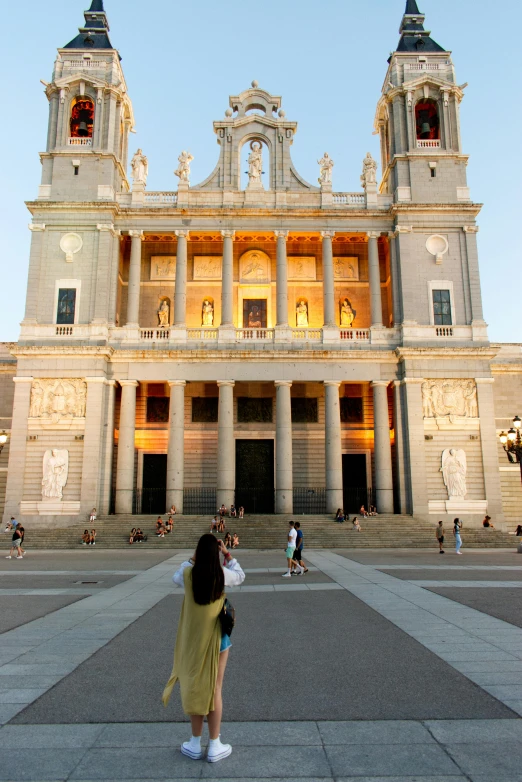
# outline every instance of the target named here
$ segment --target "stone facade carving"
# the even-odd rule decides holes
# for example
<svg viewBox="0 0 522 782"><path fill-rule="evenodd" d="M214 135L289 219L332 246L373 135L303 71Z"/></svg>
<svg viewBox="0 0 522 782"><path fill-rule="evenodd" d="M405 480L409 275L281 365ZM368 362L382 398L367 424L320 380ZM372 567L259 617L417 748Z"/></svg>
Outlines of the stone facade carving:
<svg viewBox="0 0 522 782"><path fill-rule="evenodd" d="M80 418L85 418L87 386L83 379L41 379L33 381L31 393L30 412L30 417L50 420L56 423L63 419Z"/></svg>
<svg viewBox="0 0 522 782"><path fill-rule="evenodd" d="M296 308L296 327L308 327L309 323L308 312L308 305L304 299L300 299L297 303Z"/></svg>
<svg viewBox="0 0 522 782"><path fill-rule="evenodd" d="M373 158L369 151L363 161L363 171L361 177L361 182L365 191L367 186L368 185L375 185L377 180L376 176L377 168L377 162Z"/></svg>
<svg viewBox="0 0 522 782"><path fill-rule="evenodd" d="M141 149L138 149L131 161L131 168L133 181L134 185L139 184L147 185L146 184L148 173L148 162L147 157L143 154Z"/></svg>
<svg viewBox="0 0 522 782"><path fill-rule="evenodd" d="M170 315L170 307L168 302L165 298L161 303L159 308L157 312L158 318L158 325L162 328L168 327L170 325L169 321Z"/></svg>
<svg viewBox="0 0 522 782"><path fill-rule="evenodd" d="M448 492L448 496L450 500L463 500L467 493L466 479L467 469L467 461L465 451L461 449L448 448L444 450L442 454L442 465L440 469L442 473L444 482Z"/></svg>
<svg viewBox="0 0 522 782"><path fill-rule="evenodd" d="M175 280L176 272L176 256L151 256L150 280Z"/></svg>
<svg viewBox="0 0 522 782"><path fill-rule="evenodd" d="M194 256L194 261L193 276L194 280L220 280L222 272L222 258L219 256Z"/></svg>
<svg viewBox="0 0 522 782"><path fill-rule="evenodd" d="M208 299L204 299L202 307L202 326L207 327L212 327L214 324L214 306Z"/></svg>
<svg viewBox="0 0 522 782"><path fill-rule="evenodd" d="M67 483L68 471L69 454L67 450L52 449L45 452L43 462L42 493L42 497L43 501L54 500L62 500L63 489Z"/></svg>
<svg viewBox="0 0 522 782"><path fill-rule="evenodd" d="M81 250L83 246L83 239L76 233L65 233L60 240L60 249L64 252L68 263L73 262L73 256Z"/></svg>
<svg viewBox="0 0 522 782"><path fill-rule="evenodd" d="M478 418L478 408L476 386L475 381L470 379L435 379L424 381L422 385L423 407L424 418L432 418L445 417L456 418L460 417L473 418Z"/></svg>
<svg viewBox="0 0 522 782"><path fill-rule="evenodd" d="M183 151L178 158L179 163L178 167L174 172L175 176L179 177L180 183L189 183L190 177L190 164L194 158L188 151Z"/></svg>
<svg viewBox="0 0 522 782"><path fill-rule="evenodd" d="M266 283L270 282L270 259L268 255L262 251L258 250L251 250L243 254L240 259L240 281L254 284L258 283Z"/></svg>
<svg viewBox="0 0 522 782"><path fill-rule="evenodd" d="M334 257L333 261L334 271L334 276L336 280L346 280L350 279L357 280L359 279L359 263L357 257Z"/></svg>
<svg viewBox="0 0 522 782"><path fill-rule="evenodd" d="M288 256L288 280L303 280L316 281L316 260L314 256Z"/></svg>
<svg viewBox="0 0 522 782"><path fill-rule="evenodd" d="M260 142L256 141L252 141L250 145L251 152L248 158L248 172L249 182L248 187L258 188L262 188L262 182L261 180L263 164L262 157L262 146Z"/></svg>
<svg viewBox="0 0 522 782"><path fill-rule="evenodd" d="M332 170L334 166L334 161L330 158L329 154L325 152L322 158L317 161L320 167L320 175L318 179L319 184L323 187L326 185L331 187L332 181Z"/></svg>
<svg viewBox="0 0 522 782"><path fill-rule="evenodd" d="M351 303L348 298L344 298L341 302L340 311L340 323L341 327L351 328L355 319L356 315L356 311L352 307Z"/></svg>

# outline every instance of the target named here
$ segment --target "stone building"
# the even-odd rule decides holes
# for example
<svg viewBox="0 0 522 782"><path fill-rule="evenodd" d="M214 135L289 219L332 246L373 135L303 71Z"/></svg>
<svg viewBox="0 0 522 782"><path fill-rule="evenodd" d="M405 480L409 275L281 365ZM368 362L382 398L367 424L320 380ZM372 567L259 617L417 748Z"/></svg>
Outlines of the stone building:
<svg viewBox="0 0 522 782"><path fill-rule="evenodd" d="M318 183L308 184L294 167L290 153L298 123L286 117L281 98L253 84L230 100L223 117L212 124L220 147L217 166L201 184L190 183L190 153L178 156L178 191L147 191L148 161L141 149L129 160L129 135L135 119L117 49L111 45L103 0L93 0L78 35L59 51L48 87L49 122L38 197L29 203L32 236L26 306L19 342L0 353L3 414L10 440L1 457L0 490L9 456L4 517L18 514L31 524L74 524L95 506L99 513L162 512L172 504L185 513L213 512L222 503L244 505L247 512L288 513L331 512L375 503L380 513L405 513L428 519L460 517L478 525L486 511L500 523L513 522L521 497L517 467L509 465L497 439L522 397L521 346L490 345L482 311L477 249L479 205L473 201L466 181L467 158L460 134L459 107L465 93L457 81L450 53L431 38L415 0L408 0L397 47L389 59L374 123L381 140L380 184L371 154L363 160L360 192L337 192L334 163L326 153L318 160Z"/></svg>

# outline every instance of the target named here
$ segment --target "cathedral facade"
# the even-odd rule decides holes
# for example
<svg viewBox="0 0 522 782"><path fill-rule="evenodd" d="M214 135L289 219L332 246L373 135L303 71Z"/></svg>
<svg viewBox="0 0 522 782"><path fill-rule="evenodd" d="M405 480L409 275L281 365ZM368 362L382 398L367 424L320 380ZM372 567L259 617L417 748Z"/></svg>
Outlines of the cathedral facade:
<svg viewBox="0 0 522 782"><path fill-rule="evenodd" d="M435 521L459 516L477 526L487 511L502 527L515 519L519 487L518 467L507 462L497 435L518 411L511 406L522 397L521 346L491 345L483 317L477 250L479 204L474 203L466 179L467 158L460 133L459 108L464 96L449 53L431 38L415 0L407 0L397 48L390 56L374 122L381 141L381 159L364 158L359 192L337 192L333 187L334 162L326 152L319 158L317 183L307 183L295 168L290 154L298 123L287 118L280 99L255 83L230 99L223 117L212 124L220 148L217 166L201 184L191 183L191 154L179 151L176 192L147 190L148 160L141 148L129 155L133 110L117 50L112 47L103 0L94 0L76 37L59 51L48 86L49 122L38 197L29 203L32 236L26 306L19 342L0 353L1 379L14 386L4 516L19 515L30 524L74 525L95 506L99 514L160 513L172 505L185 514L213 513L221 504L244 506L247 513L331 513L375 504L380 514L401 513Z"/></svg>

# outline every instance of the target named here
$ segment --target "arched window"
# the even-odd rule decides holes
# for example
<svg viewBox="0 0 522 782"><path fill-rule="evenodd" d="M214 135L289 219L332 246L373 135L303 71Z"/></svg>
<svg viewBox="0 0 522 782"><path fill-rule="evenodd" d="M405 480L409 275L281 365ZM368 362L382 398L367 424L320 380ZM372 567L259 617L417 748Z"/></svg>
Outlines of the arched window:
<svg viewBox="0 0 522 782"><path fill-rule="evenodd" d="M440 140L440 124L437 103L431 99L425 99L418 102L415 107L416 125L416 135L418 140Z"/></svg>
<svg viewBox="0 0 522 782"><path fill-rule="evenodd" d="M70 134L71 138L92 138L93 134L94 118L94 114L95 110L94 103L91 99L82 97L76 98L71 110L70 129Z"/></svg>

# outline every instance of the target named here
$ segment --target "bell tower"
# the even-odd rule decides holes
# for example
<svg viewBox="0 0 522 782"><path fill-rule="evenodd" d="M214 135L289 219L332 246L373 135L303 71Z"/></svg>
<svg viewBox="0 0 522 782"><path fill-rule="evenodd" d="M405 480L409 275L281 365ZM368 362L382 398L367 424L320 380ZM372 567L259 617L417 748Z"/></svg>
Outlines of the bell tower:
<svg viewBox="0 0 522 782"><path fill-rule="evenodd" d="M42 182L39 191L39 199L58 201L113 201L117 193L128 191L129 187L126 175L128 152L128 135L133 126L132 104L129 98L118 52L113 47L109 38L109 25L102 0L92 0L89 10L84 13L85 23L76 37L58 51L51 83L47 84L45 90L49 103L49 119L46 151L41 154Z"/></svg>
<svg viewBox="0 0 522 782"><path fill-rule="evenodd" d="M416 0L407 0L405 12L400 26L400 41L388 61L389 65L376 113L375 128L380 135L383 178L380 191L393 195L395 202L447 203L470 202L466 174L467 156L462 154L460 131L459 108L465 86L457 85L451 54L436 42L424 27L425 16L419 10Z"/></svg>

